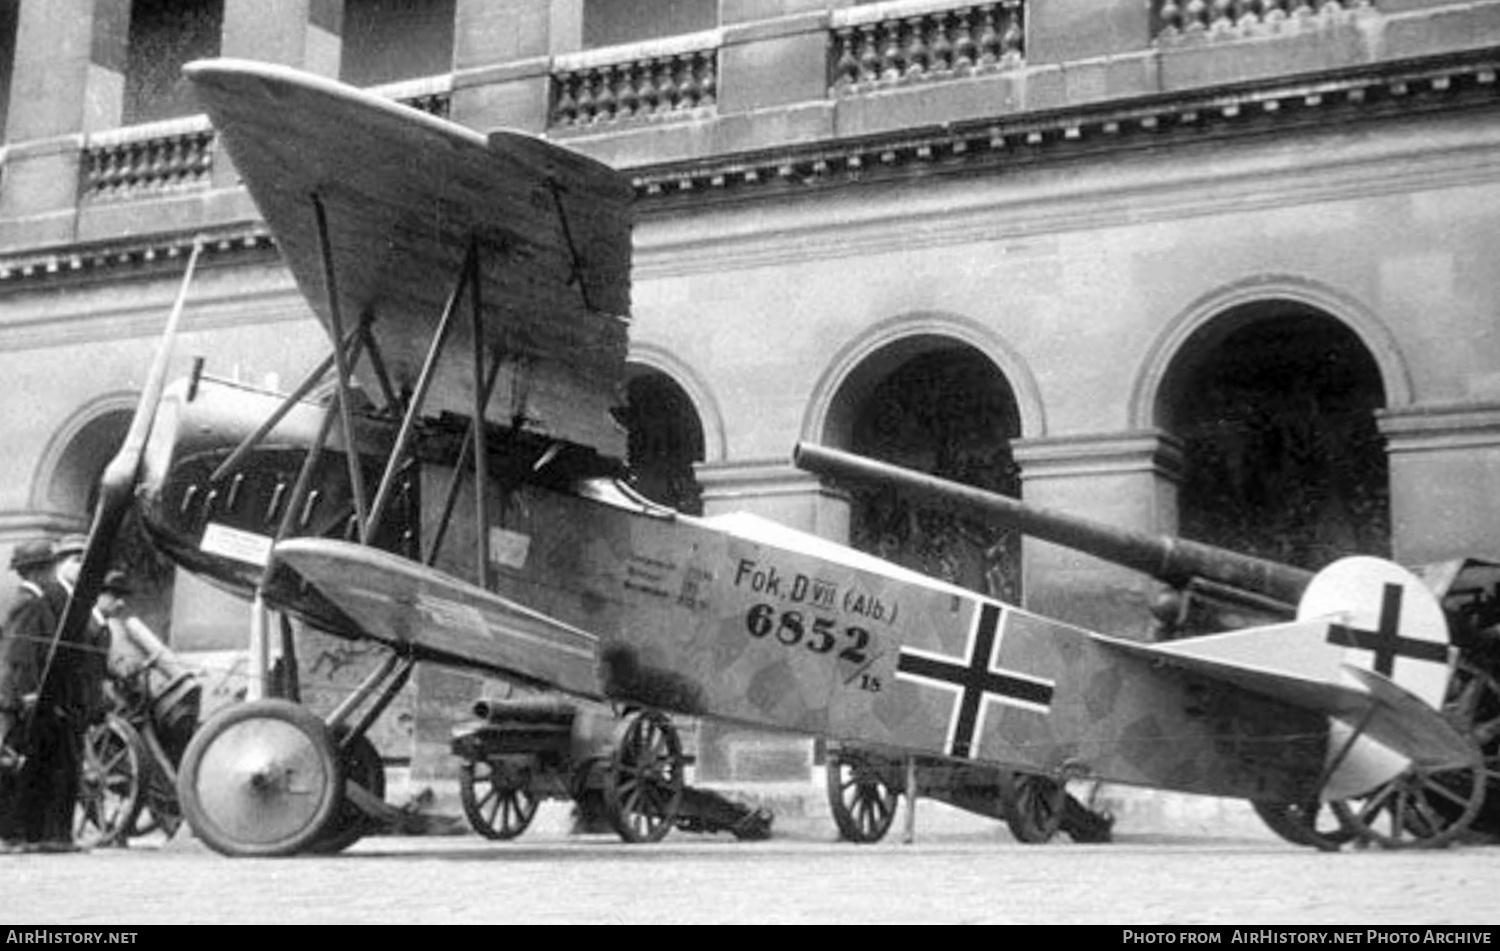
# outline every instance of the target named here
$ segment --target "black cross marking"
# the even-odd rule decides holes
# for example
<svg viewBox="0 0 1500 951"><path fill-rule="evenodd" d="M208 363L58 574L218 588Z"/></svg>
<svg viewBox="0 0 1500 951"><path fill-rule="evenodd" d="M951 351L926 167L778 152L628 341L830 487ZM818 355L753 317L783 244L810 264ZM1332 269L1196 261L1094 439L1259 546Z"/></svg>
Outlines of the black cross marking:
<svg viewBox="0 0 1500 951"><path fill-rule="evenodd" d="M991 665L996 658L1001 610L997 604L987 602L982 604L968 658L962 662L901 650L896 673L958 687L960 691L948 756L971 757L982 701L989 696L1030 706L1049 707L1054 693L1052 682L993 669Z"/></svg>
<svg viewBox="0 0 1500 951"><path fill-rule="evenodd" d="M1443 664L1448 664L1448 645L1440 642L1403 637L1399 635L1399 623L1404 589L1401 585L1388 583L1384 587L1381 610L1375 631L1335 624L1330 627L1328 641L1334 645L1374 651L1375 657L1375 671L1391 677L1396 656Z"/></svg>

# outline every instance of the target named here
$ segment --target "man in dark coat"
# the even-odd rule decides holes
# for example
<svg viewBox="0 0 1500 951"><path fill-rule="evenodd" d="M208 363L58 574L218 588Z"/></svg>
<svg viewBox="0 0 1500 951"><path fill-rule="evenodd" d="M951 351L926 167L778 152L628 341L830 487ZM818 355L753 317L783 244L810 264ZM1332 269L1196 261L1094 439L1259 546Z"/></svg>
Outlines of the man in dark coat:
<svg viewBox="0 0 1500 951"><path fill-rule="evenodd" d="M84 733L105 712L103 686L108 649L107 630L93 620L67 641L56 637L82 557L84 539L72 536L59 542L46 560L52 571L33 571L41 557L40 548L18 547L13 565L23 578L22 588L6 612L0 644L0 730L9 734L7 744L25 757L18 770L13 770L7 808L0 809L0 837L21 848L40 851L73 851L73 819L81 769Z"/></svg>

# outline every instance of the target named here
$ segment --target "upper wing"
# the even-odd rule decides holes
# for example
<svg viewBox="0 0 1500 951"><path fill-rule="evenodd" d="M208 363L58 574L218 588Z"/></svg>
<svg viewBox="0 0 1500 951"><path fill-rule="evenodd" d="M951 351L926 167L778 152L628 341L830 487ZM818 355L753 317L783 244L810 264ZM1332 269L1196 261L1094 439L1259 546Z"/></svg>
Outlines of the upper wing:
<svg viewBox="0 0 1500 951"><path fill-rule="evenodd" d="M189 64L185 69L303 292L326 328L331 316L315 195L324 209L340 314L345 331L369 314L378 348L397 390L413 385L469 249L475 249L480 270L485 344L508 361L487 414L507 422L518 417L544 432L623 457L624 436L608 414L620 401L627 341L632 193L627 180L603 164L520 132L497 132L489 136L336 82L270 64L217 59ZM475 375L470 320L458 319L427 403L432 410L473 414ZM366 390L376 392L374 379L363 379Z"/></svg>
<svg viewBox="0 0 1500 951"><path fill-rule="evenodd" d="M592 635L498 595L421 564L366 546L319 538L298 538L282 541L274 548L274 561L287 566L315 587L373 638L389 644L416 648L422 654L464 666L478 667L578 695L599 697L597 640Z"/></svg>

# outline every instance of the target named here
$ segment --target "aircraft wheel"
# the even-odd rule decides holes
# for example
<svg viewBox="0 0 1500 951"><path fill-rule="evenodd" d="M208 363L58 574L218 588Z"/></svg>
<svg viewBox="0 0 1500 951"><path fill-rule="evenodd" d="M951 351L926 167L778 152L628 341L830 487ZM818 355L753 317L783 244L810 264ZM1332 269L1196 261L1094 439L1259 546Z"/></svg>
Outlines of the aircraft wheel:
<svg viewBox="0 0 1500 951"><path fill-rule="evenodd" d="M826 763L828 800L835 823L843 839L862 844L877 842L886 835L896 816L900 788L892 779L890 768L868 755L853 751L829 749Z"/></svg>
<svg viewBox="0 0 1500 951"><path fill-rule="evenodd" d="M530 790L527 777L501 763L484 760L466 760L460 768L460 798L465 814L475 831L490 839L507 840L517 837L528 828L535 814L539 801Z"/></svg>
<svg viewBox="0 0 1500 951"><path fill-rule="evenodd" d="M1006 811L1006 822L1013 836L1022 843L1035 844L1046 843L1056 836L1062 824L1066 793L1065 785L1049 777L1032 774L1018 774L1013 785L1013 797Z"/></svg>
<svg viewBox="0 0 1500 951"><path fill-rule="evenodd" d="M1252 801L1251 806L1262 821L1275 833L1287 841L1297 845L1313 847L1323 851L1337 851L1340 847L1358 836L1360 830L1344 821L1339 811L1325 803L1315 802L1309 804L1262 801Z"/></svg>
<svg viewBox="0 0 1500 951"><path fill-rule="evenodd" d="M305 850L321 839L343 800L343 768L326 724L308 709L282 699L245 702L228 708L211 718L196 732L185 750L177 782L179 803L194 833L213 849L229 856L279 856Z"/></svg>
<svg viewBox="0 0 1500 951"><path fill-rule="evenodd" d="M684 759L677 731L666 716L654 711L643 711L626 716L617 729L615 746L604 772L603 789L607 816L618 835L627 842L655 842L663 838L674 825L684 786Z"/></svg>
<svg viewBox="0 0 1500 951"><path fill-rule="evenodd" d="M342 727L334 732L346 782L353 782L378 799L385 799L386 781L384 762L372 741L362 734L347 748L341 740L348 729ZM335 815L321 836L309 847L309 851L320 854L333 854L343 851L363 837L379 828L379 823L347 797L341 797L341 803Z"/></svg>
<svg viewBox="0 0 1500 951"><path fill-rule="evenodd" d="M144 743L135 728L123 718L110 714L105 721L89 728L84 739L78 799L75 809L74 832L75 840L86 847L123 844L132 833L142 810L146 756Z"/></svg>

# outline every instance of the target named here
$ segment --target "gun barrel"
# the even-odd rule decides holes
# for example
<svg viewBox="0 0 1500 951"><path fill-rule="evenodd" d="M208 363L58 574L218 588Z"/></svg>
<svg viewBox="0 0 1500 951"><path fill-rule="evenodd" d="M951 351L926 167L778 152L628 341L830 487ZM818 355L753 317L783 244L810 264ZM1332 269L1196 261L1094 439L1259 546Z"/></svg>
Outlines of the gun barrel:
<svg viewBox="0 0 1500 951"><path fill-rule="evenodd" d="M971 510L1032 537L1077 550L1148 575L1169 584L1183 586L1198 577L1295 606L1313 576L1312 572L1188 540L1125 529L1046 509L988 491L816 444L799 443L794 452L794 464L805 471L835 479L890 487Z"/></svg>

